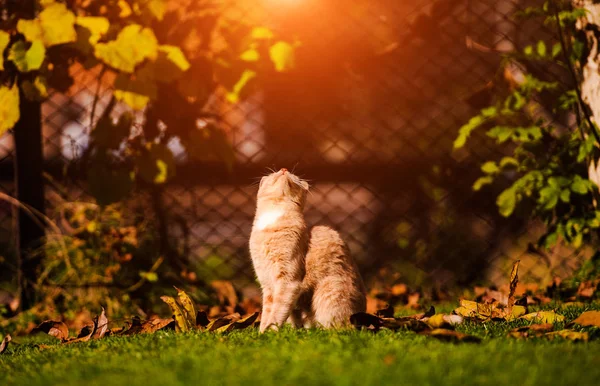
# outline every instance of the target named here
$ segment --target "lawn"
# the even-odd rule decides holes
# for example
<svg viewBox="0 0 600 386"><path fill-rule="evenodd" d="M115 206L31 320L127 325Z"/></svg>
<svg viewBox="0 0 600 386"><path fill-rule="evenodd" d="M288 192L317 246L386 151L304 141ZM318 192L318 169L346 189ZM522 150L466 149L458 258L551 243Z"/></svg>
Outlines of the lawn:
<svg viewBox="0 0 600 386"><path fill-rule="evenodd" d="M518 321L509 323L462 324L458 330L484 338L481 343L446 343L410 332L391 332L300 330L285 329L260 335L256 330L250 329L221 334L199 332L182 334L166 331L130 337L109 337L101 340L69 345L54 345L43 349L37 347L27 338L15 338L16 344L0 357L0 385L7 385L177 385L238 385L302 385L306 384L349 385L464 385L492 384L500 385L597 385L600 378L600 341L597 329L588 329L592 339L585 343L570 342L561 338L522 340L506 337L508 329L530 322ZM573 319L581 310L564 311L568 321Z"/></svg>

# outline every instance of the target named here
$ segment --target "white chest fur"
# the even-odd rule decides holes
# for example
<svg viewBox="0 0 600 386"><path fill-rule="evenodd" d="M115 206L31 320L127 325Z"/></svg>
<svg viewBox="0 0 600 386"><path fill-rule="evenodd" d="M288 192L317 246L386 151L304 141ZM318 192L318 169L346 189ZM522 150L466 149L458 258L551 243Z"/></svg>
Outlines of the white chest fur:
<svg viewBox="0 0 600 386"><path fill-rule="evenodd" d="M256 229L263 230L268 228L274 226L277 222L284 214L284 209L277 209L273 208L275 209L270 209L260 214L256 220L255 225Z"/></svg>

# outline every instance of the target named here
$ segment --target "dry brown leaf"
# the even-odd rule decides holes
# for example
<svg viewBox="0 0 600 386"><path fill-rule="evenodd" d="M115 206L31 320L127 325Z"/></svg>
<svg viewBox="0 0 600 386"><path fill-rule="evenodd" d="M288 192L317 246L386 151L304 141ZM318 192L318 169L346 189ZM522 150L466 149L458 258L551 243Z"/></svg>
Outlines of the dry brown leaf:
<svg viewBox="0 0 600 386"><path fill-rule="evenodd" d="M518 269L520 261L518 259L513 265L511 272L509 285L510 287L507 305L509 309L509 314L512 310L513 305L514 307L515 301L515 292L518 282Z"/></svg>
<svg viewBox="0 0 600 386"><path fill-rule="evenodd" d="M167 329L175 329L175 321L173 318L169 318L165 319L155 318L142 323L140 333L144 334L149 333L154 333L160 330Z"/></svg>
<svg viewBox="0 0 600 386"><path fill-rule="evenodd" d="M9 344L12 340L12 339L11 335L7 334L4 338L0 344L0 354L4 353L7 349Z"/></svg>
<svg viewBox="0 0 600 386"><path fill-rule="evenodd" d="M358 329L366 328L368 329L377 330L383 326L383 322L382 318L370 313L362 312L353 314L350 318L350 323Z"/></svg>
<svg viewBox="0 0 600 386"><path fill-rule="evenodd" d="M72 339L65 341L63 341L63 343L68 344L76 343L85 342L89 341L96 331L98 326L97 324L97 320L94 320L92 327L86 326L82 329L77 338Z"/></svg>
<svg viewBox="0 0 600 386"><path fill-rule="evenodd" d="M585 312L584 312L577 318L572 322L578 324L582 326L589 326L600 327L600 311L587 311Z"/></svg>
<svg viewBox="0 0 600 386"><path fill-rule="evenodd" d="M229 332L235 330L244 329L253 325L253 324L257 319L260 313L256 312L255 313L233 322L229 324L216 329L213 331L220 333Z"/></svg>
<svg viewBox="0 0 600 386"><path fill-rule="evenodd" d="M67 340L69 336L68 328L64 322L58 321L48 320L41 323L30 332L32 333L43 332L56 338L62 341Z"/></svg>
<svg viewBox="0 0 600 386"><path fill-rule="evenodd" d="M390 305L388 303L387 307L383 308L384 309L377 310L376 315L383 318L393 318L394 316L394 308Z"/></svg>
<svg viewBox="0 0 600 386"><path fill-rule="evenodd" d="M214 331L224 326L232 323L240 319L242 317L238 314L237 313L233 314L218 318L210 322L206 327L208 331Z"/></svg>
<svg viewBox="0 0 600 386"><path fill-rule="evenodd" d="M231 282L223 280L216 280L209 283L215 291L219 300L222 305L226 305L234 307L238 304L238 298L234 288Z"/></svg>
<svg viewBox="0 0 600 386"><path fill-rule="evenodd" d="M210 321L206 312L204 311L199 311L197 312L196 321L196 326L204 328L205 327L210 323Z"/></svg>
<svg viewBox="0 0 600 386"><path fill-rule="evenodd" d="M554 327L551 323L546 323L544 324L534 324L527 326L518 327L510 331L509 335L516 338L523 338L541 336L545 333L552 331Z"/></svg>
<svg viewBox="0 0 600 386"><path fill-rule="evenodd" d="M440 340L454 342L465 342L478 343L482 340L480 338L475 336L469 335L452 330L437 328L439 329L427 330L421 332L421 334L433 337Z"/></svg>
<svg viewBox="0 0 600 386"><path fill-rule="evenodd" d="M137 316L133 316L131 324L128 329L122 332L121 335L128 336L137 334L141 333L141 332L143 328L141 321L141 319Z"/></svg>
<svg viewBox="0 0 600 386"><path fill-rule="evenodd" d="M94 319L94 323L96 327L96 329L92 336L92 339L100 339L104 337L108 328L108 320L105 314L105 311L103 307L102 310L101 314Z"/></svg>
<svg viewBox="0 0 600 386"><path fill-rule="evenodd" d="M585 298L588 299L592 298L595 294L600 284L600 278L599 280L587 281L582 282L579 286L577 292L577 296L581 298Z"/></svg>

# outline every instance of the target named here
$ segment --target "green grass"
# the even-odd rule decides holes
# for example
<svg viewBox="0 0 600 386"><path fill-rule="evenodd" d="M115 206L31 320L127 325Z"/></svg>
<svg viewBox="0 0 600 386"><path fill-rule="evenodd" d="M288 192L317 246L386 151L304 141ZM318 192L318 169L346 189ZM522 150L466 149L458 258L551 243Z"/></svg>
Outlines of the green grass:
<svg viewBox="0 0 600 386"><path fill-rule="evenodd" d="M484 384L503 385L596 385L600 377L600 341L597 328L589 330L594 339L586 343L575 343L559 339L552 340L538 339L524 341L505 337L509 329L527 322L464 324L459 330L483 337L481 344L455 344L442 342L409 332L382 331L376 334L365 331L282 330L261 335L255 330L237 331L227 335L200 333L178 334L167 332L129 337L112 337L96 341L71 345L57 345L44 349L37 348L26 338L16 338L18 345L12 345L8 352L0 356L0 385L67 385L104 386L121 385L306 385L311 384L334 385L474 385ZM581 310L564 311L569 320L577 316Z"/></svg>

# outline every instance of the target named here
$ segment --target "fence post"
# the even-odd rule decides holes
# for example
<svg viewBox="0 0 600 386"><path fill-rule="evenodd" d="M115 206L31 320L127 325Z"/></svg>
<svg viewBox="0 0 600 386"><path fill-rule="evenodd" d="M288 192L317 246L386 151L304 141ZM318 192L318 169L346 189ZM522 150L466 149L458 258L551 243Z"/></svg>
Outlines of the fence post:
<svg viewBox="0 0 600 386"><path fill-rule="evenodd" d="M44 214L44 209L43 158L41 112L41 103L36 101L29 101L20 90L20 118L14 128L15 159L14 163L15 173L15 182L17 199L22 203ZM28 309L34 305L35 297L34 287L37 270L41 260L41 255L31 253L39 247L40 243L46 232L23 209L19 208L16 218L16 240L18 265L18 277L21 302L21 309ZM35 14L36 2L31 0L24 11L33 18Z"/></svg>

